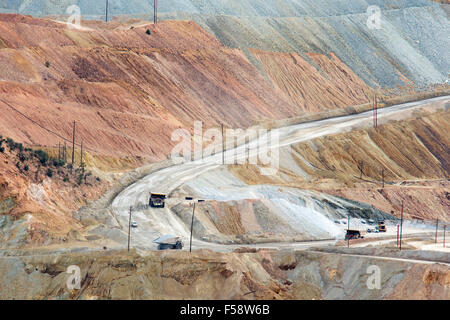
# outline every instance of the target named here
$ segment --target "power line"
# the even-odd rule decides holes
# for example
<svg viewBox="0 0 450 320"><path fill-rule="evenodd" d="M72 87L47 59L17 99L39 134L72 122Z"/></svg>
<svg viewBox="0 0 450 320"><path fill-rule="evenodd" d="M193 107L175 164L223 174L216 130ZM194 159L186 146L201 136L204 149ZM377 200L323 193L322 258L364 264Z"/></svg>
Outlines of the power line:
<svg viewBox="0 0 450 320"><path fill-rule="evenodd" d="M23 113L17 109L9 103L2 99L0 99L4 104L8 106L15 111L33 123L41 128L66 142L72 143L72 141L51 130L40 124ZM90 148L84 147L84 148L93 152L95 152L97 151ZM81 147L81 145L75 143L75 146L77 146Z"/></svg>

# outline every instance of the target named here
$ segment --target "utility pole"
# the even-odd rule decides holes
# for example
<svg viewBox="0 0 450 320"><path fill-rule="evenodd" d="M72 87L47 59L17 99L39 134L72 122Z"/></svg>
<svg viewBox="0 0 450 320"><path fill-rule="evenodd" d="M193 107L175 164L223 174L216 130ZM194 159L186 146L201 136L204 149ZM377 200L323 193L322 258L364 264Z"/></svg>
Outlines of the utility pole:
<svg viewBox="0 0 450 320"><path fill-rule="evenodd" d="M129 223L128 238L128 253L130 250L130 245L131 229L131 220L132 210L132 206L130 206L129 213Z"/></svg>
<svg viewBox="0 0 450 320"><path fill-rule="evenodd" d="M157 19L158 21L157 16L158 12L157 11L157 0L154 0L154 22L155 26L157 23Z"/></svg>
<svg viewBox="0 0 450 320"><path fill-rule="evenodd" d="M224 125L222 122L221 126L222 138L222 165L226 164L225 163L225 144L224 129Z"/></svg>
<svg viewBox="0 0 450 320"><path fill-rule="evenodd" d="M76 125L76 121L74 121L73 124L73 142L72 146L73 144L72 153L72 168L74 165L74 160L75 144L75 139Z"/></svg>
<svg viewBox="0 0 450 320"><path fill-rule="evenodd" d="M105 21L108 22L108 16L109 4L109 0L106 0L106 10L105 17Z"/></svg>
<svg viewBox="0 0 450 320"><path fill-rule="evenodd" d="M382 169L382 188L384 189L385 184L385 180L384 169Z"/></svg>
<svg viewBox="0 0 450 320"><path fill-rule="evenodd" d="M446 229L446 225L444 225L444 229L443 242L443 246L445 249L445 243Z"/></svg>
<svg viewBox="0 0 450 320"><path fill-rule="evenodd" d="M66 140L64 143L63 153L64 163L68 162L67 161L66 151L67 149L66 144Z"/></svg>
<svg viewBox="0 0 450 320"><path fill-rule="evenodd" d="M401 213L401 220L400 231L400 235L399 246L401 252L402 244L402 234L403 218L403 202L402 200Z"/></svg>
<svg viewBox="0 0 450 320"><path fill-rule="evenodd" d="M435 239L435 243L437 243L438 231L438 225L439 221L437 218L436 223L436 230Z"/></svg>
<svg viewBox="0 0 450 320"><path fill-rule="evenodd" d="M83 141L81 141L81 160L80 165L83 169Z"/></svg>
<svg viewBox="0 0 450 320"><path fill-rule="evenodd" d="M348 247L349 249L350 236L349 232L348 231L347 233L347 241ZM347 230L349 231L350 229L350 216L348 213L348 222L347 224L348 228Z"/></svg>
<svg viewBox="0 0 450 320"><path fill-rule="evenodd" d="M190 242L190 252L192 252L192 244L193 228L194 218L195 212L195 208L196 204L194 201L193 208L192 219L191 223L191 227Z"/></svg>
<svg viewBox="0 0 450 320"><path fill-rule="evenodd" d="M377 99L377 95L375 91L375 128L379 127L378 126L378 110Z"/></svg>
<svg viewBox="0 0 450 320"><path fill-rule="evenodd" d="M399 225L397 225L397 247L399 247Z"/></svg>

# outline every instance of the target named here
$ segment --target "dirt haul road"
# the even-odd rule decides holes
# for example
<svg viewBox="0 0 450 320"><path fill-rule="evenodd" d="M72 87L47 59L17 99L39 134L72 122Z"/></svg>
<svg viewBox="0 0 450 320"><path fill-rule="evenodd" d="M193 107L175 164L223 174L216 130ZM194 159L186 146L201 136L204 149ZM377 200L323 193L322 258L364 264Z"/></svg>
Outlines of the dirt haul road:
<svg viewBox="0 0 450 320"><path fill-rule="evenodd" d="M151 250L157 247L151 242L161 235L170 234L181 236L187 245L190 234L189 226L185 224L170 208L182 202L188 202L183 199L168 198L166 207L162 209L148 208L149 192L160 192L169 195L186 182L195 183L195 179L201 175L222 166L222 154L218 153L201 160L180 163L151 174L138 181L121 192L111 204L112 210L124 236L128 233L129 215L129 208L133 205L132 221L136 221L139 227L132 229L132 246ZM276 145L270 144L269 148L278 148L327 135L339 133L361 128L366 128L373 125L373 112L369 112L294 125L278 129L279 141ZM428 110L435 110L445 108L450 100L450 96L446 96L398 105L378 110L378 124L393 120L403 120L411 117L414 111L424 107ZM195 238L195 248L206 248L223 251L225 245L209 243ZM243 145L225 152L225 158L232 157L236 151L238 159L246 156L247 145ZM248 143L250 149L266 144L270 133ZM296 245L304 248L305 244L297 244ZM279 244L280 247L288 244ZM220 199L224 202L228 199Z"/></svg>

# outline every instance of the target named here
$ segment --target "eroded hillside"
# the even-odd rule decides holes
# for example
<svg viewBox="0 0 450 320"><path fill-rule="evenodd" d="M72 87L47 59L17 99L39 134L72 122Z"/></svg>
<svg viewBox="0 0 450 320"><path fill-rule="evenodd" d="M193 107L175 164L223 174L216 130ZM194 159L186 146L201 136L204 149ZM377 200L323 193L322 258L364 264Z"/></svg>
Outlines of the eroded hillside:
<svg viewBox="0 0 450 320"><path fill-rule="evenodd" d="M0 125L2 134L26 143L54 146L61 139L42 129L39 125L70 139L73 120L78 122L78 143L83 140L86 146L98 153L117 156L140 155L155 160L164 159L174 144L170 138L173 131L181 127L192 128L194 120L202 121L208 126L223 124L227 126L249 126L256 120L287 117L298 114L299 108L288 103L262 76L248 61L239 50L226 48L193 22L165 22L152 26L108 30L104 29L70 30L64 24L22 16L10 15L0 15L1 40L0 59L3 67L0 71L0 107L3 114ZM8 103L35 122L30 121L5 103Z"/></svg>
<svg viewBox="0 0 450 320"><path fill-rule="evenodd" d="M421 112L415 115L412 119L387 123L375 128L360 130L318 138L282 150L280 174L275 178L264 177L260 179L256 169L248 169L244 166L234 166L230 170L246 183L253 184L265 183L317 190L345 198L370 204L379 210L399 216L403 200L405 217L411 218L448 220L450 204L448 179L449 175L450 141L448 137L450 119L448 110L434 113ZM383 187L383 177L385 182Z"/></svg>
<svg viewBox="0 0 450 320"><path fill-rule="evenodd" d="M312 251L285 251L249 250L244 249L228 254L200 251L192 253L158 252L141 255L134 252L80 253L61 253L56 256L44 255L32 257L21 257L11 251L8 256L0 257L0 274L3 280L0 284L0 298L7 299L153 299L292 299L448 299L448 288L450 284L448 266L440 264L428 264L422 261L409 261L381 260L374 257L359 257L357 252L351 251L352 256ZM381 290L369 290L366 284L368 277L367 268L374 263L382 269ZM74 265L81 267L81 290L68 290L66 284L69 276L66 272L67 268ZM394 257L401 256L396 252L383 252ZM442 259L446 258L435 254Z"/></svg>

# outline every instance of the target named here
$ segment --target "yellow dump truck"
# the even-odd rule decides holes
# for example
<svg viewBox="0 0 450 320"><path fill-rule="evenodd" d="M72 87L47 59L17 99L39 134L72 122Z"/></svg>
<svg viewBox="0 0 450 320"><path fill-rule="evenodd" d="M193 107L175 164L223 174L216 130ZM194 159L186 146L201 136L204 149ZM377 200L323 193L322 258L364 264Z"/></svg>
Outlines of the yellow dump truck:
<svg viewBox="0 0 450 320"><path fill-rule="evenodd" d="M165 194L157 193L150 193L150 198L149 203L150 207L159 208L164 208L165 206L165 202L166 196Z"/></svg>
<svg viewBox="0 0 450 320"><path fill-rule="evenodd" d="M380 232L385 232L387 231L386 226L384 221L380 221L378 224L378 226L376 227L379 233Z"/></svg>

